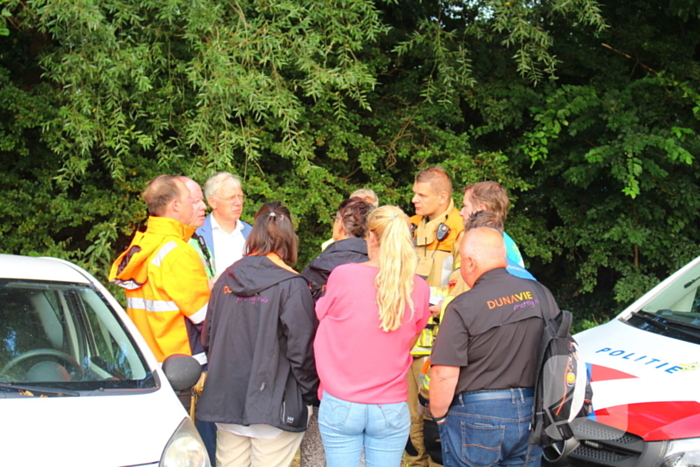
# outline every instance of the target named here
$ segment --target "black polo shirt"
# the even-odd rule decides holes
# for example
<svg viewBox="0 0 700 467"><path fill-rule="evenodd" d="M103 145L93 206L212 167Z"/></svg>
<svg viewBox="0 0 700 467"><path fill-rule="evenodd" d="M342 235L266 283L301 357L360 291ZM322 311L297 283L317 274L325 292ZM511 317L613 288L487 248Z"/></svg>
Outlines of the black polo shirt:
<svg viewBox="0 0 700 467"><path fill-rule="evenodd" d="M534 281L516 277L508 273L504 267L486 272L479 278L472 289L459 295L448 305L432 351L431 364L460 367L460 372L455 394L474 391L534 387L539 348L543 329L543 323L540 305L547 303L546 297L538 297L539 289ZM553 312L547 311L547 317ZM544 293L550 292L543 288Z"/></svg>

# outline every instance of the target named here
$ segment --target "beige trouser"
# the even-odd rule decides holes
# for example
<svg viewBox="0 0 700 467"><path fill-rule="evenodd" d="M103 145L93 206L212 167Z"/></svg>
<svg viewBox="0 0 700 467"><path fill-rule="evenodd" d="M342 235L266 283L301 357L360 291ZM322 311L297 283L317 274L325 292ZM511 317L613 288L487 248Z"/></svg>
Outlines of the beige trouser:
<svg viewBox="0 0 700 467"><path fill-rule="evenodd" d="M284 431L275 438L271 439L254 438L237 435L227 431L218 430L216 458L217 458L217 466L226 467L290 467L303 437L304 433L294 433Z"/></svg>
<svg viewBox="0 0 700 467"><path fill-rule="evenodd" d="M424 418L423 412L419 408L419 402L418 398L420 377L420 373L426 357L418 357L413 359L412 365L408 373L408 404L411 417L411 424L409 437L411 442L418 454L417 456L412 456L406 453L404 457L406 467L421 467L436 466L440 465L433 462L425 451L423 430Z"/></svg>

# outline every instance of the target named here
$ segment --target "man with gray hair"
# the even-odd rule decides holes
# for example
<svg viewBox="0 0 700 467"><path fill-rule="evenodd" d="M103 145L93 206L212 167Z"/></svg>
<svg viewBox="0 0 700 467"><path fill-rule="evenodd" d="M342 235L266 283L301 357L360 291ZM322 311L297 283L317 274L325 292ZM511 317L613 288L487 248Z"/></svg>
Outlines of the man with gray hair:
<svg viewBox="0 0 700 467"><path fill-rule="evenodd" d="M212 212L205 220L203 225L197 229L196 233L202 238L212 256L215 275L219 275L231 265L242 257L245 251L245 242L253 226L239 219L243 210L244 198L241 182L239 178L227 172L219 172L207 180L204 187L204 193L208 203L212 207Z"/></svg>
<svg viewBox="0 0 700 467"><path fill-rule="evenodd" d="M540 465L542 447L529 444L529 428L533 407L533 399L544 316L552 313L542 305L552 299L549 291L530 280L514 276L507 271L506 247L501 232L488 227L481 227L467 231L460 247L461 275L471 289L455 298L448 306L433 348L430 390L430 411L439 428L444 466L491 465L530 466Z"/></svg>

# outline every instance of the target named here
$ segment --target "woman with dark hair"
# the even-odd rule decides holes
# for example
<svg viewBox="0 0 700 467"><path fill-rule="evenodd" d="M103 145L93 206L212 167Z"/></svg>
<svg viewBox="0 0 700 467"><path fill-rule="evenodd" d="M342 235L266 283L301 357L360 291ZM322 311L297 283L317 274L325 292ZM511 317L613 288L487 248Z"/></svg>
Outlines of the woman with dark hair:
<svg viewBox="0 0 700 467"><path fill-rule="evenodd" d="M218 423L217 465L262 467L291 465L307 425L308 406L315 402L318 380L315 369L312 345L317 322L314 315L313 302L307 281L291 268L297 258L297 238L294 232L289 210L278 202L263 204L255 217L255 224L246 242L246 256L229 267L217 281L212 292L203 333L203 343L208 354L209 370L203 394L197 406L197 419Z"/></svg>
<svg viewBox="0 0 700 467"><path fill-rule="evenodd" d="M367 216L374 207L359 197L351 197L341 203L334 218L333 231L333 243L309 263L301 274L312 284L312 293L316 301L322 296L329 276L332 270L339 265L349 263L360 263L368 260L366 238L368 226Z"/></svg>
<svg viewBox="0 0 700 467"><path fill-rule="evenodd" d="M310 282L315 302L324 294L329 275L335 267L348 263L360 263L368 261L366 237L368 228L367 215L375 207L359 197L351 197L341 203L334 218L333 231L333 242L324 251L311 261L301 274ZM314 408L314 413L309 421L309 425L301 445L301 467L326 467L326 461L318 425L317 408Z"/></svg>

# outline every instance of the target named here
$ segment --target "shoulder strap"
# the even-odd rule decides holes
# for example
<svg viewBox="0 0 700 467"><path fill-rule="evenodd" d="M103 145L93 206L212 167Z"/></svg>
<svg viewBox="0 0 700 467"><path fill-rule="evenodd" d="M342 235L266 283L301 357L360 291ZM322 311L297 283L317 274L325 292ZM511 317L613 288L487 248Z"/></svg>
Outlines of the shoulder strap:
<svg viewBox="0 0 700 467"><path fill-rule="evenodd" d="M548 342L546 338L548 331L551 327L549 320L545 315L544 309L548 305L549 299L544 289L538 282L534 282L533 284L540 298L540 311L543 322L543 333L538 351L538 357L536 369L535 390L530 427L530 444L539 444L543 428L543 420L544 416L541 409L542 403L542 396L541 392L542 380L542 366Z"/></svg>
<svg viewBox="0 0 700 467"><path fill-rule="evenodd" d="M211 261L211 257L209 249L203 237L195 232L192 236L198 243L204 257L208 271L213 277L215 275L215 271Z"/></svg>
<svg viewBox="0 0 700 467"><path fill-rule="evenodd" d="M535 286L538 290L539 294L543 296L544 300L546 300L546 304L541 302L540 306L543 320L545 321L545 325L550 319L555 321L560 314L561 318L555 337L562 338L567 337L570 331L573 317L571 312L560 309L556 302L554 300L552 295L538 282L534 282ZM548 319L544 313L545 308L546 308L553 312Z"/></svg>
<svg viewBox="0 0 700 467"><path fill-rule="evenodd" d="M541 297L540 306L541 314L542 318L546 321L548 319L543 310L548 309L557 311L558 307L551 296L539 282L534 282L533 284L537 290L538 293ZM555 313L553 317L557 317L558 313Z"/></svg>

